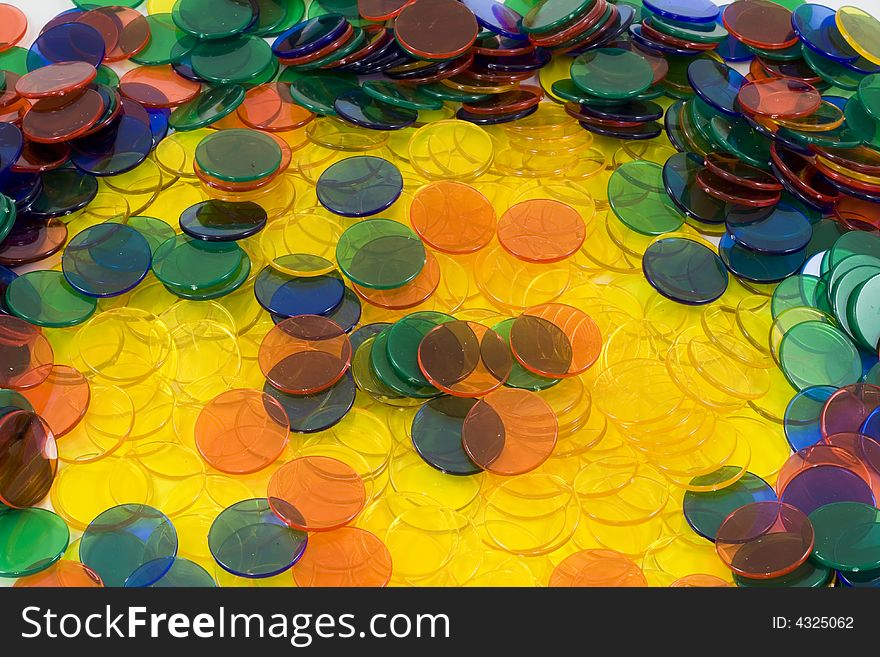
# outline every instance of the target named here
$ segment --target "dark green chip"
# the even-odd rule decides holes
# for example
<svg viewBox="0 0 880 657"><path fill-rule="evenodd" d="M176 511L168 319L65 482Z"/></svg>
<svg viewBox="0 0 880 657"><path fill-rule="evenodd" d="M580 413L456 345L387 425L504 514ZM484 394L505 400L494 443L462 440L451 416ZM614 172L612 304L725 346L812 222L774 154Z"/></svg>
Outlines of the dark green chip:
<svg viewBox="0 0 880 657"><path fill-rule="evenodd" d="M237 128L214 132L206 137L196 146L195 157L196 163L207 174L221 180L231 182L246 182L264 179L276 172L281 164L282 156L281 148L273 138L255 130Z"/></svg>
<svg viewBox="0 0 880 657"><path fill-rule="evenodd" d="M225 84L206 88L194 99L174 109L171 113L169 120L169 124L174 130L181 131L193 130L207 126L217 121L231 113L242 103L245 97L245 90L240 84Z"/></svg>

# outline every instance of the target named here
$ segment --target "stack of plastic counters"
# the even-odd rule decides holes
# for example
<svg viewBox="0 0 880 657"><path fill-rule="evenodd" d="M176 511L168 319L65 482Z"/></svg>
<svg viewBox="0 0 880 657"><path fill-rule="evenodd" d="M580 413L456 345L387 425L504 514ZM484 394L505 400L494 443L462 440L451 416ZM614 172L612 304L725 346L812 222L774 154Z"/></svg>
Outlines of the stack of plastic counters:
<svg viewBox="0 0 880 657"><path fill-rule="evenodd" d="M880 579L876 507L880 490L880 335L875 313L880 289L880 21L857 8L741 0L721 8L708 1L646 0L638 6L610 0L346 2L179 0L136 8L80 4L39 27L27 48L15 46L28 29L22 12L0 4L4 49L0 57L0 504L0 576L20 578L18 586L481 585L876 586Z"/></svg>

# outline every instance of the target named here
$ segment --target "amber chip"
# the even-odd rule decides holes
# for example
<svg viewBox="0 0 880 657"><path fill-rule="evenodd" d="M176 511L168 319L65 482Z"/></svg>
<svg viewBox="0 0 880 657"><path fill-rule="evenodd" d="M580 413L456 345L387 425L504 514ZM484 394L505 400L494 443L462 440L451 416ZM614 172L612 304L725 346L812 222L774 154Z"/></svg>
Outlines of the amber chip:
<svg viewBox="0 0 880 657"><path fill-rule="evenodd" d="M57 438L71 431L81 421L89 407L91 393L89 381L75 368L65 365L54 365L45 381L34 387L22 391L35 410L48 424Z"/></svg>
<svg viewBox="0 0 880 657"><path fill-rule="evenodd" d="M290 527L304 531L326 531L340 527L352 521L363 508L366 501L366 490L362 478L352 467L334 458L323 456L308 456L295 459L285 464L274 473L269 481L267 497L273 512Z"/></svg>
<svg viewBox="0 0 880 657"><path fill-rule="evenodd" d="M546 199L537 199L520 202L508 209L499 220L497 230L499 242L503 248L516 257L527 262L542 263L552 263L568 258L579 250L586 236L586 228L582 217L575 209L563 202Z"/></svg>
<svg viewBox="0 0 880 657"><path fill-rule="evenodd" d="M201 84L185 78L176 73L170 65L164 66L144 66L133 69L123 75L119 83L119 90L121 94L150 108L167 108L179 106L195 98L201 90Z"/></svg>
<svg viewBox="0 0 880 657"><path fill-rule="evenodd" d="M555 378L575 376L584 372L596 362L602 347L602 336L598 326L592 318L581 310L565 304L551 303L530 308L514 321L510 333L510 347L517 360L528 370L545 377Z"/></svg>
<svg viewBox="0 0 880 657"><path fill-rule="evenodd" d="M343 527L330 532L316 533L309 537L308 547L303 556L292 569L293 578L298 587L384 587L389 582L392 572L392 562L390 553L384 543L374 534L364 529L353 527Z"/></svg>
<svg viewBox="0 0 880 657"><path fill-rule="evenodd" d="M267 333L260 346L258 360L261 370L271 385L280 390L292 394L311 394L328 388L338 381L349 368L352 350L348 336L336 322L319 315L300 315L283 320Z"/></svg>
<svg viewBox="0 0 880 657"><path fill-rule="evenodd" d="M274 397L261 391L250 389L233 389L220 394L206 405L199 414L194 429L194 436L197 449L208 464L220 471L233 474L243 474L255 472L266 468L278 459L287 445L289 433L289 419L284 409Z"/></svg>
<svg viewBox="0 0 880 657"><path fill-rule="evenodd" d="M479 323L467 321L452 321L440 325L431 330L422 340L418 349L419 368L431 384L450 395L465 397L475 397L487 394L502 385L509 375L512 368L511 353L505 341L498 333Z"/></svg>
<svg viewBox="0 0 880 657"><path fill-rule="evenodd" d="M556 443L558 431L557 417L552 408L535 392L514 388L502 388L488 394L472 407L465 418L462 428L462 443L467 454L474 463L486 470L499 475L511 476L526 473L538 467L551 455Z"/></svg>
<svg viewBox="0 0 880 657"><path fill-rule="evenodd" d="M444 180L431 183L421 188L414 194L409 213L410 221L415 231L427 245L441 251L454 254L475 252L487 245L495 234L496 214L491 202L481 193L471 186L461 182Z"/></svg>
<svg viewBox="0 0 880 657"><path fill-rule="evenodd" d="M640 567L626 556L615 551L602 549L588 549L573 554L560 562L551 575L549 585L553 587L647 587L647 581Z"/></svg>

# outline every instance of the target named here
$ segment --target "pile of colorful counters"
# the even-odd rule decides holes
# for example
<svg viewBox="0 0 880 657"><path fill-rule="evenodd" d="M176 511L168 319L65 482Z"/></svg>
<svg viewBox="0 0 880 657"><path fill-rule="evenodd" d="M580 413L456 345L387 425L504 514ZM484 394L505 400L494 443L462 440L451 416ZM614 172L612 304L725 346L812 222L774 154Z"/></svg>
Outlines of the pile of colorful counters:
<svg viewBox="0 0 880 657"><path fill-rule="evenodd" d="M148 0L147 7L79 2L44 26L28 50L15 46L28 26L20 11L0 4L0 109L0 543L0 574L24 586L479 585L871 586L880 580L880 386L876 311L880 290L880 22L856 8L739 0L721 10L707 0L550 0L501 4L485 0L312 0ZM131 61L121 78L107 65ZM724 63L750 62L746 76Z"/></svg>

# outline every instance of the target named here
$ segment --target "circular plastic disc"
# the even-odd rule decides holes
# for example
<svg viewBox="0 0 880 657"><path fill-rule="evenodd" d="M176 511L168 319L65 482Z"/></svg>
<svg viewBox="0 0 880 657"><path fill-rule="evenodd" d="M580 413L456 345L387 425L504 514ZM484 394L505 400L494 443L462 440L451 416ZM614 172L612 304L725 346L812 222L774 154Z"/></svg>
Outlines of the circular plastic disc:
<svg viewBox="0 0 880 657"><path fill-rule="evenodd" d="M465 53L473 44L478 34L478 23L472 11L465 5L454 0L415 0L400 11L394 20L394 34L397 41L404 49L418 57L435 60L453 58Z"/></svg>
<svg viewBox="0 0 880 657"><path fill-rule="evenodd" d="M737 94L746 80L740 73L724 64L707 59L695 59L688 67L687 72L688 80L699 97L709 105L717 110L734 117L740 114L736 107Z"/></svg>
<svg viewBox="0 0 880 657"><path fill-rule="evenodd" d="M268 500L274 512L291 527L305 531L326 531L340 527L351 522L364 507L366 496L363 480L350 466L334 458L319 456L307 456L294 459L285 464L274 473L268 483Z"/></svg>
<svg viewBox="0 0 880 657"><path fill-rule="evenodd" d="M281 164L282 154L279 144L269 135L250 129L230 129L213 132L200 141L195 152L195 160L199 167L207 174L222 181L234 183L250 182L266 178L276 172Z"/></svg>
<svg viewBox="0 0 880 657"><path fill-rule="evenodd" d="M202 240L196 240L184 235L178 235L161 244L154 253L152 265L154 273L159 280L167 286L195 291L230 281L240 269L242 264L247 258L245 253L236 243L220 242L206 242Z"/></svg>
<svg viewBox="0 0 880 657"><path fill-rule="evenodd" d="M180 216L180 226L184 232L194 238L209 241L234 241L253 236L263 229L267 222L267 214L264 208L258 204L250 201L225 201L217 199L209 199L186 209Z"/></svg>
<svg viewBox="0 0 880 657"><path fill-rule="evenodd" d="M359 285L374 289L395 289L411 281L422 271L426 258L424 246L412 230L403 225L389 219L370 219L353 225L342 234L336 246L336 257L340 268L346 276Z"/></svg>
<svg viewBox="0 0 880 657"><path fill-rule="evenodd" d="M299 433L312 433L326 430L340 422L351 409L354 403L357 389L351 374L347 374L338 382L324 391L310 395L293 395L281 392L267 382L264 386L263 392L275 398L281 405L287 415L291 431Z"/></svg>
<svg viewBox="0 0 880 657"><path fill-rule="evenodd" d="M276 56L283 59L293 59L311 54L336 41L350 26L343 16L336 13L328 13L321 16L312 17L293 26L278 36L273 43L272 49Z"/></svg>
<svg viewBox="0 0 880 657"><path fill-rule="evenodd" d="M819 465L802 470L788 480L780 495L780 501L790 505L808 515L825 505L837 502L856 502L870 505L874 505L874 496L869 485L862 477L848 469L829 465Z"/></svg>
<svg viewBox="0 0 880 657"><path fill-rule="evenodd" d="M805 82L789 78L766 78L745 83L740 89L737 96L737 102L748 112L772 118L792 119L809 115L819 108L821 101L821 95L813 86Z"/></svg>
<svg viewBox="0 0 880 657"><path fill-rule="evenodd" d="M846 572L858 572L880 569L880 542L877 535L880 530L880 520L877 508L871 505L849 502L837 502L820 507L811 513L809 517L814 528L816 539L812 558L827 566Z"/></svg>
<svg viewBox="0 0 880 657"><path fill-rule="evenodd" d="M722 15L723 24L732 36L749 46L771 50L779 50L787 48L797 43L798 37L792 26L792 14L790 9L769 0L754 0L756 1L733 3L724 8Z"/></svg>
<svg viewBox="0 0 880 657"><path fill-rule="evenodd" d="M13 586L17 588L89 588L104 587L101 579L96 573L86 566L76 561L65 559L60 559L46 569L28 576L18 579Z"/></svg>
<svg viewBox="0 0 880 657"><path fill-rule="evenodd" d="M307 533L289 528L272 510L266 498L255 498L236 502L222 511L213 522L208 533L208 546L213 557L224 570L241 577L254 578L271 577L287 570L301 558L306 548Z"/></svg>
<svg viewBox="0 0 880 657"><path fill-rule="evenodd" d="M226 391L209 402L200 412L194 428L195 444L205 461L220 471L235 474L244 474L259 471L276 461L287 445L289 426L285 411L275 398L263 392L246 389Z"/></svg>
<svg viewBox="0 0 880 657"><path fill-rule="evenodd" d="M76 235L66 246L62 260L62 266L65 277L73 288L86 295L96 297L116 296L125 293L139 284L149 271L151 263L151 249L146 239L135 229L123 224L107 223L90 227Z"/></svg>
<svg viewBox="0 0 880 657"><path fill-rule="evenodd" d="M397 199L402 191L403 179L397 167L387 160L372 156L355 156L334 163L323 172L316 183L317 198L325 208L337 214L348 217L362 217L376 214L390 207Z"/></svg>
<svg viewBox="0 0 880 657"><path fill-rule="evenodd" d="M747 249L774 254L784 254L803 250L808 244L812 236L812 224L800 210L784 202L777 202L772 208L744 209L732 209L727 217L726 224L729 233L736 242Z"/></svg>
<svg viewBox="0 0 880 657"><path fill-rule="evenodd" d="M153 146L153 134L150 124L149 114L137 103L126 98L121 100L119 114L113 121L96 131L73 141L70 145L70 157L75 166L84 172L99 176L108 176L126 173L141 164L146 158Z"/></svg>
<svg viewBox="0 0 880 657"><path fill-rule="evenodd" d="M425 335L418 347L418 360L420 369L429 382L439 389L454 396L471 397L484 395L501 386L509 375L512 362L510 350L504 340L492 330L476 322L454 321L440 324Z"/></svg>
<svg viewBox="0 0 880 657"><path fill-rule="evenodd" d="M857 382L862 375L862 365L857 351L846 334L829 324L816 321L809 321L797 325L787 331L782 339L779 352L781 366L789 382L798 390L817 385L824 385L839 387ZM822 358L818 359L815 354L822 354Z"/></svg>
<svg viewBox="0 0 880 657"><path fill-rule="evenodd" d="M438 181L424 186L415 193L409 209L409 219L415 231L430 246L446 253L469 253L481 249L490 242L495 233L495 210L487 198L476 189L463 183L452 181Z"/></svg>
<svg viewBox="0 0 880 657"><path fill-rule="evenodd" d="M426 335L437 326L455 320L452 316L441 312L429 311L419 311L405 316L391 326L385 336L387 357L389 363L398 375L413 385L423 387L430 387L430 383L421 372L418 361L418 354L419 346Z"/></svg>
<svg viewBox="0 0 880 657"><path fill-rule="evenodd" d="M94 28L83 23L75 22L54 25L40 33L31 46L27 54L27 67L30 71L55 63L75 61L84 61L97 68L104 59L105 51L105 44L102 35Z"/></svg>
<svg viewBox="0 0 880 657"><path fill-rule="evenodd" d="M94 66L86 62L62 62L39 68L19 78L15 85L15 90L21 97L36 99L53 96L76 95L72 93L83 88L95 79L97 72Z"/></svg>
<svg viewBox="0 0 880 657"><path fill-rule="evenodd" d="M251 84L258 80L267 69L273 73L276 69L272 50L264 40L251 34L230 39L203 41L197 44L188 56L195 75L206 81L217 84Z"/></svg>
<svg viewBox="0 0 880 657"><path fill-rule="evenodd" d="M611 208L617 218L629 228L645 235L656 235L677 230L682 226L683 218L676 209L665 190L663 183L663 167L647 160L634 160L618 167L611 176L608 183L608 196Z"/></svg>
<svg viewBox="0 0 880 657"><path fill-rule="evenodd" d="M846 6L839 9L835 17L837 26L847 43L871 64L880 65L880 48L877 44L877 40L880 35L880 21L863 9Z"/></svg>
<svg viewBox="0 0 880 657"><path fill-rule="evenodd" d="M51 371L54 360L54 353L50 343L38 328L27 322L15 317L0 315L0 378L0 387L19 389L31 388L45 381Z"/></svg>
<svg viewBox="0 0 880 657"><path fill-rule="evenodd" d="M17 7L4 3L0 9L0 23L3 27L0 31L0 50L7 50L16 44L22 39L26 32L28 23L26 15Z"/></svg>
<svg viewBox="0 0 880 657"><path fill-rule="evenodd" d="M708 153L705 158L705 165L717 175L729 181L757 189L765 189L771 191L780 191L783 187L772 175L756 167L750 165L731 155L716 153Z"/></svg>
<svg viewBox="0 0 880 657"><path fill-rule="evenodd" d="M180 29L194 36L204 39L219 39L236 35L250 28L256 21L259 4L237 0L221 0L214 2L210 0L178 0L173 7L172 14L174 22Z"/></svg>
<svg viewBox="0 0 880 657"><path fill-rule="evenodd" d="M758 283L772 283L777 282L797 272L804 263L806 254L804 250L797 251L787 254L763 254L738 245L729 234L725 233L719 243L719 255L730 272L742 279Z"/></svg>
<svg viewBox="0 0 880 657"><path fill-rule="evenodd" d="M524 368L519 362L514 359L510 375L505 383L509 387L535 391L543 390L551 387L559 383L560 379L545 377L534 373ZM496 331L500 336L509 342L511 329L513 324L516 320L515 318L509 318L493 326L492 330Z"/></svg>
<svg viewBox="0 0 880 657"><path fill-rule="evenodd" d="M245 91L239 84L221 84L213 87L201 93L194 99L176 108L168 117L168 124L176 130L182 131L198 129L215 123L234 112L245 98Z"/></svg>
<svg viewBox="0 0 880 657"><path fill-rule="evenodd" d="M249 89L236 113L243 123L256 129L275 131L284 131L297 129L312 121L316 117L311 111L293 101L290 90L283 87L282 83L272 82Z"/></svg>
<svg viewBox="0 0 880 657"><path fill-rule="evenodd" d="M350 123L360 127L376 130L400 130L413 124L418 119L418 112L414 110L394 106L378 100L359 89L344 93L336 98L333 105L336 114Z"/></svg>
<svg viewBox="0 0 880 657"><path fill-rule="evenodd" d="M472 407L465 418L461 432L464 449L470 459L482 468L499 475L511 476L523 474L535 469L549 457L556 445L558 426L556 415L546 401L534 392L510 388L502 388L489 393Z"/></svg>
<svg viewBox="0 0 880 657"><path fill-rule="evenodd" d="M880 405L880 387L867 383L857 383L853 385L844 386L831 395L826 402L819 417L819 425L823 436L831 436L836 434L858 432L861 427L867 419Z"/></svg>
<svg viewBox="0 0 880 657"><path fill-rule="evenodd" d="M701 0L697 2L686 2L682 0L650 0L644 5L650 11L665 18L699 24L714 22L720 13L719 8L709 0Z"/></svg>
<svg viewBox="0 0 880 657"><path fill-rule="evenodd" d="M620 99L632 98L646 89L653 83L654 73L648 61L635 52L618 48L599 48L579 56L573 61L571 69L571 79L583 92L603 98Z"/></svg>
<svg viewBox="0 0 880 657"><path fill-rule="evenodd" d="M726 482L732 472L738 469L733 466L724 466L718 471L697 477L693 483L700 487L711 486L716 482L723 486L717 490L687 490L684 495L683 510L685 518L694 531L708 540L714 541L717 533L725 519L736 510L750 503L776 501L776 494L772 487L759 477L751 473L746 473L729 486Z"/></svg>
<svg viewBox="0 0 880 657"><path fill-rule="evenodd" d="M499 242L503 248L516 257L531 263L557 262L573 255L582 245L586 235L586 227L583 219L577 210L566 204L558 201L544 199L523 201L509 208L499 219L497 229Z"/></svg>
<svg viewBox="0 0 880 657"><path fill-rule="evenodd" d="M411 430L413 446L425 462L444 473L454 475L473 475L482 472L482 468L472 461L465 450L462 441L463 425L466 417L477 401L473 399L443 396L429 401L420 408L413 419Z"/></svg>
<svg viewBox="0 0 880 657"><path fill-rule="evenodd" d="M171 66L145 66L130 70L120 78L119 91L122 95L143 105L150 108L166 108L179 106L192 100L199 94L201 87L199 83L187 79L176 73Z"/></svg>
<svg viewBox="0 0 880 657"><path fill-rule="evenodd" d="M144 504L125 504L107 509L95 518L86 529L80 542L79 552L82 563L92 569L108 587L120 587L124 585L128 577L144 564L160 558L172 558L177 554L178 538L175 529L168 517L156 509Z"/></svg>
<svg viewBox="0 0 880 657"><path fill-rule="evenodd" d="M89 10L77 16L77 23L90 25L100 32L105 43L105 62L118 62L129 58L142 50L150 39L150 27L144 15L130 7L106 5L96 7L92 6Z"/></svg>
<svg viewBox="0 0 880 657"><path fill-rule="evenodd" d="M303 315L285 319L267 333L261 344L258 359L260 369L272 385L282 391L292 394L313 394L329 388L344 375L350 364L352 353L351 344L346 334L339 325L329 319L314 315Z"/></svg>
<svg viewBox="0 0 880 657"><path fill-rule="evenodd" d="M189 587L209 588L218 586L213 576L197 563L181 557L164 557L146 563L131 574L125 583L125 588L140 588L151 587L155 588L170 587L178 588Z"/></svg>
<svg viewBox="0 0 880 657"><path fill-rule="evenodd" d="M84 134L96 124L103 112L103 101L100 94L92 89L85 89L72 99L62 98L45 98L37 101L27 113L21 123L22 131L29 139L39 143L53 143L73 139Z"/></svg>
<svg viewBox="0 0 880 657"><path fill-rule="evenodd" d="M60 328L78 325L87 320L96 310L96 299L85 296L70 286L62 273L54 270L35 270L18 277L9 284L6 291L6 305L11 313L37 326Z"/></svg>
<svg viewBox="0 0 880 657"><path fill-rule="evenodd" d="M805 514L793 507L780 502L768 501L751 503L739 508L728 516L719 528L716 537L716 549L723 562L739 575L756 579L765 579L782 576L793 571L806 561L812 551L814 543L813 528Z"/></svg>
<svg viewBox="0 0 880 657"><path fill-rule="evenodd" d="M298 587L381 587L387 585L392 573L391 555L381 540L369 531L353 527L344 527L332 532L315 534L310 540L308 550L292 570L294 580Z"/></svg>
<svg viewBox="0 0 880 657"><path fill-rule="evenodd" d="M354 289L357 295L373 305L389 309L405 309L424 303L437 289L441 279L441 272L438 260L431 252L426 251L426 262L422 270L416 278L402 286L391 290L379 290L364 288L354 283Z"/></svg>
<svg viewBox="0 0 880 657"><path fill-rule="evenodd" d="M388 331L384 330L377 334L373 340L366 341L358 351L364 354L363 366L368 372L354 372L359 385L363 389L391 399L402 397L407 397L419 399L429 399L439 395L440 391L432 385L424 386L411 383L399 375L391 363L387 347Z"/></svg>
<svg viewBox="0 0 880 657"><path fill-rule="evenodd" d="M797 393L791 400L786 408L784 422L784 426L786 437L793 450L797 451L819 443L823 437L820 427L820 418L825 404L837 389L831 386L820 385L805 388Z"/></svg>
<svg viewBox="0 0 880 657"><path fill-rule="evenodd" d="M822 468L824 472L820 472L820 477L813 481L821 484L822 478L827 477L829 481L840 478L837 470L844 470L866 484L871 478L868 467L862 459L871 462L871 456L868 452L870 438L864 437L861 444L852 439L862 434L846 433L827 437L825 442L804 448L793 454L783 464L778 473L776 487L778 494L784 494L789 484L797 476L809 470ZM814 492L817 500L823 494L834 493L833 487L823 489L819 487ZM804 485L799 485L800 495L805 491ZM801 482L809 484L809 477ZM818 508L821 504L814 504L814 508Z"/></svg>
<svg viewBox="0 0 880 657"><path fill-rule="evenodd" d="M719 256L703 243L682 237L666 237L653 242L644 253L642 265L645 276L649 283L664 296L677 302L689 304L703 304L710 303L718 298L726 291L728 283L728 272Z"/></svg>
<svg viewBox="0 0 880 657"><path fill-rule="evenodd" d="M597 360L602 348L602 336L598 326L592 318L580 309L562 303L550 303L530 308L512 322L510 333L510 348L517 360L528 370L541 376L555 378L571 377L581 374L591 367Z"/></svg>
<svg viewBox="0 0 880 657"><path fill-rule="evenodd" d="M648 582L641 568L629 558L616 551L601 549L587 549L568 556L554 569L550 577L549 586L554 587L648 587Z"/></svg>
<svg viewBox="0 0 880 657"><path fill-rule="evenodd" d="M326 275L310 276L293 276L279 271L268 265L257 276L254 282L254 293L258 302L268 311L283 318L299 315L325 315L333 311L342 303L346 287L336 271ZM284 256L279 259L281 265L285 266L298 256Z"/></svg>
<svg viewBox="0 0 880 657"><path fill-rule="evenodd" d="M0 516L0 541L5 547L0 556L0 575L7 578L24 577L44 571L49 568L61 558L68 546L69 540L69 530L62 518L50 511L39 508L4 509Z"/></svg>
<svg viewBox="0 0 880 657"><path fill-rule="evenodd" d="M814 4L808 4L794 7L792 17L792 25L806 46L817 53L838 62L850 62L858 59L858 53L851 48L842 37L835 23L835 11L825 6Z"/></svg>
<svg viewBox="0 0 880 657"><path fill-rule="evenodd" d="M13 507L23 507L34 506L46 496L53 482L57 468L57 449L54 436L48 424L35 412L27 410L14 410L0 416L0 464L2 468L0 479L0 503Z"/></svg>

